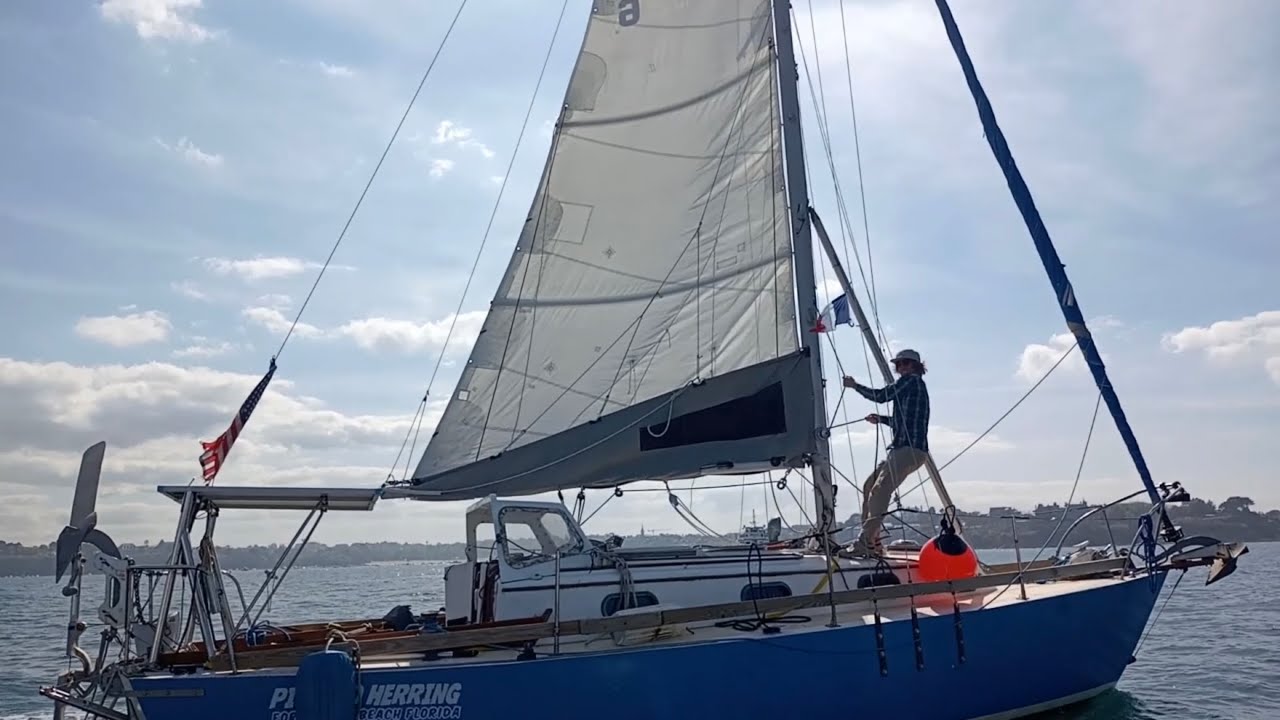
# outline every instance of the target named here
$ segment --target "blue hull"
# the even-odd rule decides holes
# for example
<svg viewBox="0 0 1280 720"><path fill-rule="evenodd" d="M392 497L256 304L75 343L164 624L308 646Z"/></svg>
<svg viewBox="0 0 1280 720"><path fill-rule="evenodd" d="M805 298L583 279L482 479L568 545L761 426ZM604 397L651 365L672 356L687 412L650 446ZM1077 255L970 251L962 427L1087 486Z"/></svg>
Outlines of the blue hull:
<svg viewBox="0 0 1280 720"><path fill-rule="evenodd" d="M365 701L358 717L368 720L430 720L436 718L504 718L575 720L668 720L731 717L923 717L938 720L1010 716L1086 698L1115 685L1124 670L1150 614L1164 578L1163 573L1153 581L1144 577L963 614L964 663L959 662L956 626L951 615L920 618L924 667L918 671L910 622L896 621L883 624L887 674L881 674L874 625L802 631L784 627L780 634L744 633L737 639L500 662L364 670L360 675ZM260 671L240 674L136 678L133 683L147 720L303 720L292 707L293 673Z"/></svg>

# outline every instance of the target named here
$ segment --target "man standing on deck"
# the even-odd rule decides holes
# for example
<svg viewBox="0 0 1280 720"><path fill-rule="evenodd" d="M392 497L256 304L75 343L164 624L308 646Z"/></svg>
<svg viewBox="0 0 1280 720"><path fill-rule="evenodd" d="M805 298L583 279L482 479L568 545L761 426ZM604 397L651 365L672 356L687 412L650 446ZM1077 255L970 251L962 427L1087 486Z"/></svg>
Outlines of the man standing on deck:
<svg viewBox="0 0 1280 720"><path fill-rule="evenodd" d="M855 551L867 555L881 555L883 551L880 532L893 495L904 479L921 467L926 462L928 450L927 434L930 411L928 391L923 377L927 370L918 351L907 349L898 353L891 361L899 377L893 384L879 389L863 386L851 377L843 377L843 384L874 403L894 403L892 416L870 414L864 419L872 424L888 424L892 429L892 439L885 458L868 477L863 487L861 516L862 520L861 533L855 544Z"/></svg>

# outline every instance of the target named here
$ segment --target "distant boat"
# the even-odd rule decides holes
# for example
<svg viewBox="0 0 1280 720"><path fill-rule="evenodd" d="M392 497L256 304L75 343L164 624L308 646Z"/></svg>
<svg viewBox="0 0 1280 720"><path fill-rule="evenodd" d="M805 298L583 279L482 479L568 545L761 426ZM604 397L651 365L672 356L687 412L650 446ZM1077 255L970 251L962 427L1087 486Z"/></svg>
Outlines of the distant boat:
<svg viewBox="0 0 1280 720"><path fill-rule="evenodd" d="M743 526L741 531L737 533L736 539L739 544L763 546L778 539L780 524L774 523L774 531L771 537L769 526L756 524L756 516L753 509L751 522Z"/></svg>
<svg viewBox="0 0 1280 720"><path fill-rule="evenodd" d="M81 664L41 691L61 715L70 707L110 720L426 720L440 718L671 720L740 717L1014 718L1085 700L1113 687L1127 667L1169 570L1208 565L1212 582L1230 573L1245 547L1202 537L1183 538L1165 510L1186 491L1153 483L1069 283L1013 161L944 0L936 0L994 151L1027 222L1062 311L1142 478L1151 509L1116 539L1121 551L988 566L980 574L928 576L925 551L899 545L885 557L865 558L831 543L835 506L820 330L813 238L821 244L880 371L890 381L888 363L817 213L809 205L789 4L765 1L596 0L530 212L464 370L412 476L377 488L323 488L172 485L159 488L180 508L172 556L161 566L132 565L97 527L94 509L103 445L86 452L70 520L58 541L58 572L72 605L65 654ZM367 510L392 499L474 502L465 512L466 558L444 570L444 612L375 614L354 606L345 618L284 625L268 623L262 613L324 514ZM806 475L814 484L813 531L801 548L726 547L626 548L620 539L592 540L563 502L528 501L527 495L574 489L613 489L620 498L630 482L766 473L779 485ZM254 597L230 595L212 538L219 516L244 509L302 512L306 518ZM101 549L90 570L107 576L107 596L96 616L106 627L95 658L79 646L84 542ZM926 469L957 541L964 531L932 458ZM755 544L762 529L752 523L738 538ZM670 493L672 505L693 523L692 512ZM194 544L189 533L202 518L203 534Z"/></svg>

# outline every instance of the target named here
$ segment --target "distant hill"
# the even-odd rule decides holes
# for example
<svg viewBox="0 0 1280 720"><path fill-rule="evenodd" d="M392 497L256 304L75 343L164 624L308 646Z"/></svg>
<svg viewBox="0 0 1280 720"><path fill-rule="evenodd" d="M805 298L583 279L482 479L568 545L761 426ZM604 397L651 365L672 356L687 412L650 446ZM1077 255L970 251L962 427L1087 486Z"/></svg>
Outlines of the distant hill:
<svg viewBox="0 0 1280 720"><path fill-rule="evenodd" d="M966 540L976 548L1009 548L1013 546L1013 516L1017 517L1017 540L1020 547L1037 549L1048 543L1050 553L1071 525L1091 508L1086 502L1068 507L1057 505L1039 505L1029 513L1006 507L991 508L985 513L961 511L960 518ZM1280 510L1263 513L1252 512L1252 501L1242 497L1232 497L1220 504L1198 500L1170 507L1169 513L1176 526L1181 526L1185 535L1207 535L1226 541L1260 542L1280 541ZM1146 502L1121 504L1094 514L1080 523L1066 539L1067 546L1087 540L1092 545L1115 544L1122 547L1130 546L1136 532L1136 519L1151 508ZM890 533L895 539L904 536L919 541L922 536L902 527L907 526L928 531L937 516L936 509L902 511L899 521L892 518L887 523L899 525Z"/></svg>
<svg viewBox="0 0 1280 720"><path fill-rule="evenodd" d="M991 508L986 512L960 511L965 538L976 548L1008 548L1013 546L1012 514L1024 519L1017 520L1018 545L1036 550L1052 538L1051 551L1064 531L1090 507L1085 502L1068 508L1057 505L1039 505L1029 513L1006 507ZM1207 534L1223 540L1253 542L1280 541L1280 509L1261 513L1252 511L1253 501L1246 497L1233 496L1219 504L1198 499L1172 508L1171 516L1187 535ZM415 560L456 561L464 557L463 542L430 544L380 542L330 545L310 543L296 565L337 567ZM1086 519L1067 539L1067 545L1085 541L1095 545L1110 544L1113 531L1115 543L1126 548L1133 539L1136 518L1149 508L1144 502L1119 505ZM54 544L31 546L0 541L0 576L53 575ZM222 568L232 570L271 568L283 548L274 544L265 546L219 547L219 558ZM892 538L906 537L918 541L931 534L938 515L936 509L907 509L887 522ZM693 534L649 533L625 537L626 547L644 547L719 543L724 541ZM163 563L173 547L171 542L121 545L122 553L141 563ZM784 538L806 530L799 526L783 533ZM838 534L840 540L851 539L852 527ZM855 515L846 526L857 525Z"/></svg>

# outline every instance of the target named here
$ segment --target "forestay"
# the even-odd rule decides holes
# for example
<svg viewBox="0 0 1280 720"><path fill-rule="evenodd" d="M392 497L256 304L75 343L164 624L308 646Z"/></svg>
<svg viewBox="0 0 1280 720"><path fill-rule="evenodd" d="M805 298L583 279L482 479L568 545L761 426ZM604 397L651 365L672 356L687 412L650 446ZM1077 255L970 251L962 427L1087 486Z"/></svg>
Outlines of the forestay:
<svg viewBox="0 0 1280 720"><path fill-rule="evenodd" d="M788 215L784 188L769 1L693 2L677 0L597 0L572 76L538 191L470 358L415 472L415 484L459 498L486 494L538 492L568 486L600 486L634 479L696 476L708 466L764 461L793 463L812 447L812 401L808 366L798 358ZM743 398L718 412L713 406Z"/></svg>

